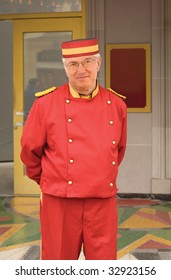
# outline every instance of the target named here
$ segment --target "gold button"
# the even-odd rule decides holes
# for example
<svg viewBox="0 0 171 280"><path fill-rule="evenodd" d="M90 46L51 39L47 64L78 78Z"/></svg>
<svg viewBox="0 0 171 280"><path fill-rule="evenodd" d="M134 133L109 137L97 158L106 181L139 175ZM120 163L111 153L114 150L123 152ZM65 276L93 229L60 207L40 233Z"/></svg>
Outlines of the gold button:
<svg viewBox="0 0 171 280"><path fill-rule="evenodd" d="M72 185L73 182L71 180L67 182L69 183L67 184Z"/></svg>
<svg viewBox="0 0 171 280"><path fill-rule="evenodd" d="M110 105L111 104L111 100L108 100L107 103L108 104Z"/></svg>
<svg viewBox="0 0 171 280"><path fill-rule="evenodd" d="M70 102L69 98L68 100L67 98L66 103L69 104Z"/></svg>
<svg viewBox="0 0 171 280"><path fill-rule="evenodd" d="M111 181L110 186L111 187L113 187L113 183Z"/></svg>
<svg viewBox="0 0 171 280"><path fill-rule="evenodd" d="M117 163L114 161L112 161L112 165L115 165Z"/></svg>
<svg viewBox="0 0 171 280"><path fill-rule="evenodd" d="M74 141L71 139L69 139L68 142L71 143Z"/></svg>
<svg viewBox="0 0 171 280"><path fill-rule="evenodd" d="M113 125L114 122L111 120L110 119L110 123L109 121L110 125Z"/></svg>
<svg viewBox="0 0 171 280"><path fill-rule="evenodd" d="M116 143L116 141L113 140L112 143L114 146Z"/></svg>
<svg viewBox="0 0 171 280"><path fill-rule="evenodd" d="M72 121L72 119L70 118L68 118L68 122L71 123Z"/></svg>
<svg viewBox="0 0 171 280"><path fill-rule="evenodd" d="M73 161L75 160L71 159L68 161L72 164L75 162Z"/></svg>

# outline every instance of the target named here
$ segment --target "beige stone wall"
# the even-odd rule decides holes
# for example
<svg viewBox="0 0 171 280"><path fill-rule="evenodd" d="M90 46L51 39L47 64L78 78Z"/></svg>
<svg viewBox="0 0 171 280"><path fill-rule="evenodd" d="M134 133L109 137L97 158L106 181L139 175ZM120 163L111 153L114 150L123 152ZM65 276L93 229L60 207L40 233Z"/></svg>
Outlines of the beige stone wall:
<svg viewBox="0 0 171 280"><path fill-rule="evenodd" d="M170 78L170 68L171 64L170 55L170 33L171 29L170 22L170 0L164 0L95 0L87 2L87 32L88 36L96 36L99 38L101 51L104 61L102 69L99 78L99 82L105 86L105 46L107 43L112 44L145 44L147 43L151 45L151 87L152 109L150 113L128 113L128 138L126 156L120 168L118 179L118 187L120 193L150 193L171 194L171 101Z"/></svg>

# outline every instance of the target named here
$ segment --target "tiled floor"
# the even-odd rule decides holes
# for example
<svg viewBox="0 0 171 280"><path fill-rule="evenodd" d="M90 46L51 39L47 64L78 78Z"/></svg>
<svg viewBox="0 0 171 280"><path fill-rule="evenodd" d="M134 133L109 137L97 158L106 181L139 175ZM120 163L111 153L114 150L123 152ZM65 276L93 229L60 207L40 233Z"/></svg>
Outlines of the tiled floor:
<svg viewBox="0 0 171 280"><path fill-rule="evenodd" d="M118 259L129 260L127 259L156 260L171 260L171 202L155 200L141 199L126 199L118 198L119 214L118 248ZM0 197L0 259L8 259L12 260L21 259L34 260L39 259L40 243L39 218L39 197ZM80 259L84 258L83 254L81 254Z"/></svg>
<svg viewBox="0 0 171 280"><path fill-rule="evenodd" d="M171 260L171 201L161 200L158 199L124 198L120 195L117 200L118 204L119 216L118 245L118 259L125 260ZM39 197L14 197L11 190L12 182L12 173L7 171L7 164L4 170L0 169L0 253L0 260L17 260L21 259L28 260L36 260L40 258L40 235L39 212ZM6 176L10 178L8 184L5 180ZM85 259L82 252L79 259Z"/></svg>
<svg viewBox="0 0 171 280"><path fill-rule="evenodd" d="M171 202L152 199L118 199L119 211L119 221L118 244L118 258L124 259L131 258L139 259L144 260L171 260Z"/></svg>

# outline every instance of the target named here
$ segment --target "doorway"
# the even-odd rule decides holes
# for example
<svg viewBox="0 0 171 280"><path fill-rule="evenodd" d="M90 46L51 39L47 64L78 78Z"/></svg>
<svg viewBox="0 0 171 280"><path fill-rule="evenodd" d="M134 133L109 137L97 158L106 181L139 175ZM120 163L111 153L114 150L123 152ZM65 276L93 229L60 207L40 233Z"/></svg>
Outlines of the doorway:
<svg viewBox="0 0 171 280"><path fill-rule="evenodd" d="M20 142L23 126L29 112L31 106L34 101L34 92L42 90L55 86L57 87L63 84L66 80L61 58L60 48L61 42L82 37L82 19L78 17L79 18L56 18L34 19L20 19L14 20L13 27L14 25L14 85L14 110L13 114L14 126L14 195L35 195L40 193L39 188L35 182L29 179L26 175L24 166L20 159Z"/></svg>

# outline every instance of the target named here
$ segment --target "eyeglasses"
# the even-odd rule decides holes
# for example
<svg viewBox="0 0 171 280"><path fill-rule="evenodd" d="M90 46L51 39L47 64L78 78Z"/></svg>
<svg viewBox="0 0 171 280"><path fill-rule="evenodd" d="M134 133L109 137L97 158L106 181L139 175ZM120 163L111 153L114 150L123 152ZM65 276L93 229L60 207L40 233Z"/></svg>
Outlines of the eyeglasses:
<svg viewBox="0 0 171 280"><path fill-rule="evenodd" d="M80 65L81 64L84 69L88 69L91 68L92 65L96 58L88 58L86 59L81 62L72 61L67 64L66 63L66 67L71 71L75 71L78 70L78 69Z"/></svg>

